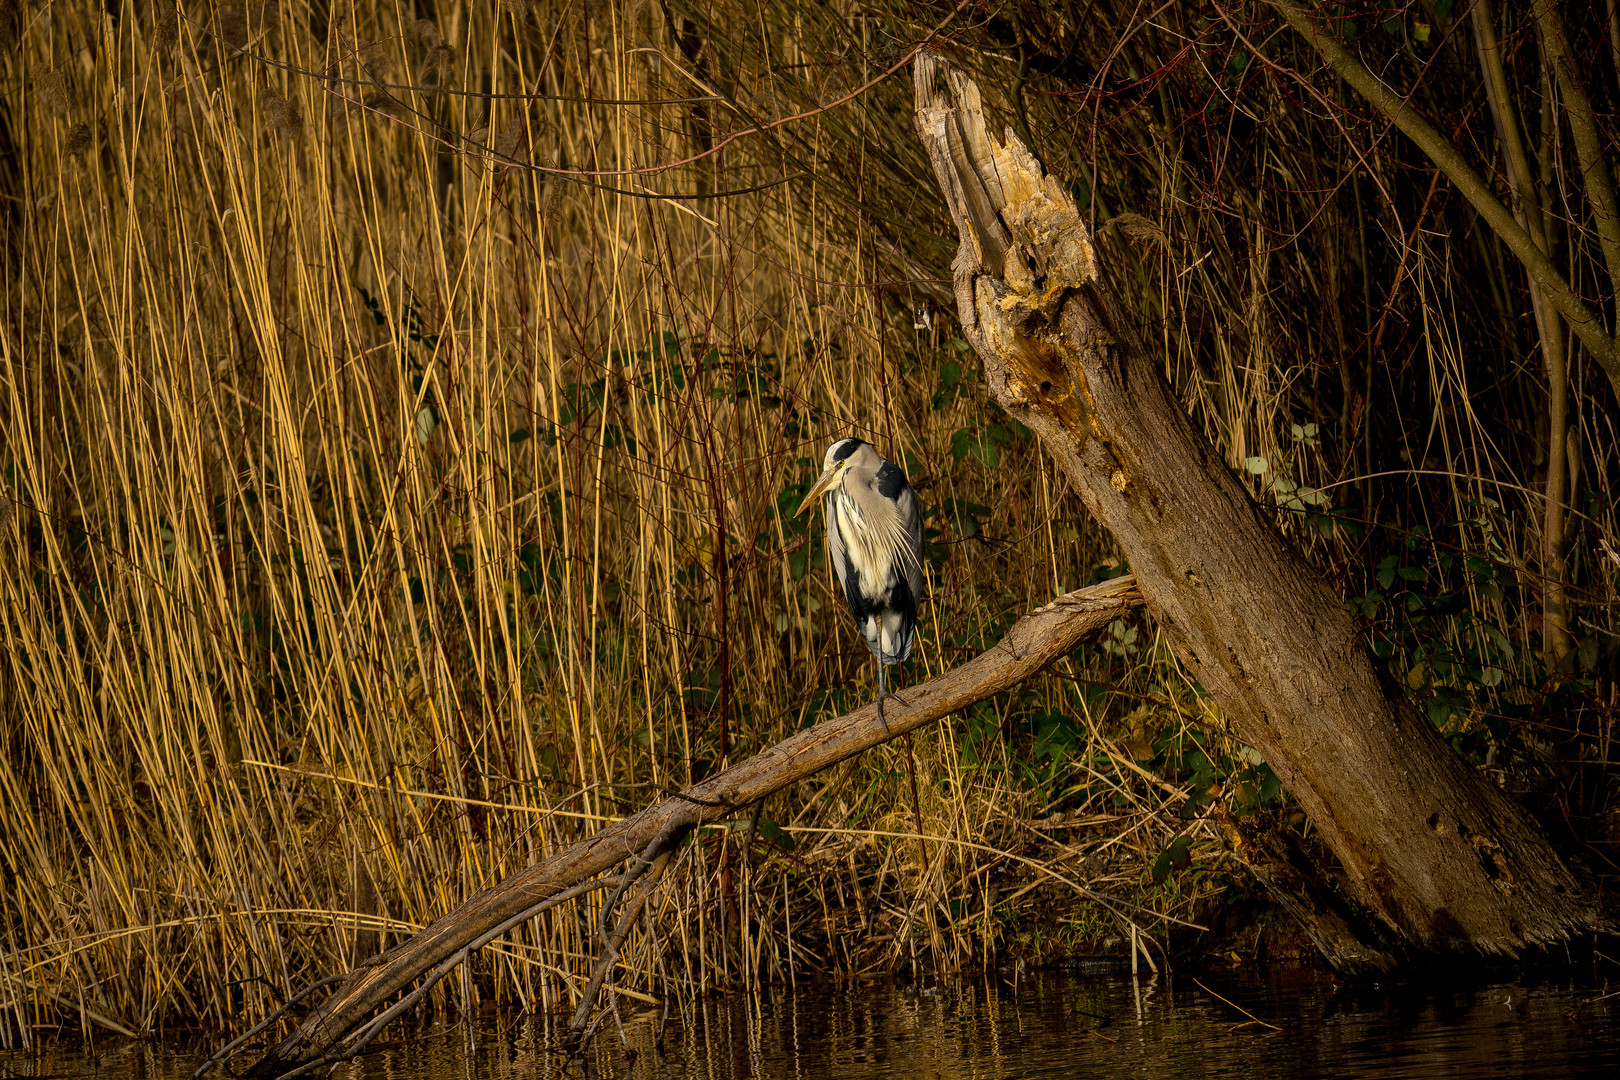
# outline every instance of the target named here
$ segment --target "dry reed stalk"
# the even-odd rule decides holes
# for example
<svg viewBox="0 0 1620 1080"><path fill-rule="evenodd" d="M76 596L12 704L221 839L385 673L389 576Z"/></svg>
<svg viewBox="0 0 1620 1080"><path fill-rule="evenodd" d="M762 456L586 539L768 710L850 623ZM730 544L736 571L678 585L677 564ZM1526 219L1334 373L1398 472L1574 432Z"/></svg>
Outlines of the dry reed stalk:
<svg viewBox="0 0 1620 1080"><path fill-rule="evenodd" d="M940 541L916 669L937 675L1012 615L1087 581L1118 557L1020 433L1001 443L938 297L948 254L902 87L880 83L850 105L815 111L873 78L937 25L939 12L906 5L777 5L727 20L675 5L449 5L427 28L392 5L352 0L331 10L286 3L275 25L113 19L56 5L23 26L1 90L22 141L6 168L20 197L1 227L0 406L0 739L0 1036L14 1044L52 1016L146 1032L183 1018L226 1026L266 1012L294 985L349 967L478 890L715 765L765 746L858 692L870 666L826 585L818 544L779 512L832 437L856 430L902 456ZM1217 23L1143 22L1105 1L1106 41L1066 5L1023 13L1066 64L1011 91L999 22L968 33L988 94L1063 158L1101 221L1125 211L1154 222L1162 243L1124 235L1148 332L1168 342L1183 399L1235 467L1266 458L1252 483L1354 596L1374 588L1376 562L1419 527L1492 561L1508 584L1445 570L1479 621L1437 633L1479 651L1493 628L1531 655L1513 572L1531 589L1536 501L1511 378L1483 398L1479 351L1514 352L1515 283L1455 219L1451 240L1410 228L1402 163L1375 151L1377 136L1227 62L1242 51ZM1192 897L1144 883L1144 864L1180 834L1185 776L1159 777L1137 752L1186 742L1211 716L1160 650L1119 640L1119 652L1086 651L1064 673L916 739L917 805L893 750L785 796L763 815L799 843L734 834L728 887L715 835L675 859L621 958L626 995L837 971L982 963L1022 933L1005 851L1050 867L1072 847L1109 862L1085 886L1184 918ZM573 1003L598 929L588 903L516 931L465 991L437 991L435 1008L481 993L546 1008ZM1614 431L1605 410L1581 410L1585 515L1613 538ZM1588 539L1575 547L1574 624L1604 629L1616 579ZM1349 524L1323 529L1286 506L1276 479L1328 492ZM1393 329L1373 348L1381 280L1415 233ZM1535 692L1510 680L1458 714L1461 730ZM1093 822L1052 845L1023 829L1060 811ZM1067 758L1040 758L1040 716L1066 718ZM1324 261L1363 305L1322 305ZM1391 633L1392 664L1409 674L1425 642ZM1436 471L1417 488L1363 474L1412 468ZM749 135L758 119L805 118ZM1188 62L1185 36L1214 51Z"/></svg>

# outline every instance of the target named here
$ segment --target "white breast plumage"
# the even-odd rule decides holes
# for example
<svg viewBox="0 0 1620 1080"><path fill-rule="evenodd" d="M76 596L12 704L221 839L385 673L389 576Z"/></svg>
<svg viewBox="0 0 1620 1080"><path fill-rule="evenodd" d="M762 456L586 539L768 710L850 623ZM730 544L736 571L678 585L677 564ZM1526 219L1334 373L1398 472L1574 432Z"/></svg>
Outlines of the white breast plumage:
<svg viewBox="0 0 1620 1080"><path fill-rule="evenodd" d="M845 557L858 573L863 594L873 596L886 592L891 584L892 560L883 544L878 541L878 534L870 528L859 508L845 492L839 491L832 495L836 525L845 549Z"/></svg>

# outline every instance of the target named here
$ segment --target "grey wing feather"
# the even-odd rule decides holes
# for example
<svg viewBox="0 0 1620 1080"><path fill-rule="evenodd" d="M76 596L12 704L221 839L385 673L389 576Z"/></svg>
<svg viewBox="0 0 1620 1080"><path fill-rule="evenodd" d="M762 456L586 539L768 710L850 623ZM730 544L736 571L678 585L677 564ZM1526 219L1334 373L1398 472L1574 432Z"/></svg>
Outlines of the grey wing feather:
<svg viewBox="0 0 1620 1080"><path fill-rule="evenodd" d="M835 584L839 594L844 594L847 580L847 565L844 540L838 527L833 494L829 493L824 500L824 521L826 529L826 547L835 572Z"/></svg>
<svg viewBox="0 0 1620 1080"><path fill-rule="evenodd" d="M908 485L902 492L898 501L903 542L907 549L902 555L901 564L915 602L920 603L924 596L925 580L922 562L923 546L923 523L920 505L915 493Z"/></svg>

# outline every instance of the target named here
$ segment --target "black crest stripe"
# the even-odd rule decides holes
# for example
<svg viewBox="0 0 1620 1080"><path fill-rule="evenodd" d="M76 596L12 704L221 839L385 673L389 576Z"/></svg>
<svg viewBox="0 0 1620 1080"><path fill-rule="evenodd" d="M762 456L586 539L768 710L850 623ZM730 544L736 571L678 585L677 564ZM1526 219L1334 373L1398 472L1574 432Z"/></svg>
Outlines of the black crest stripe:
<svg viewBox="0 0 1620 1080"><path fill-rule="evenodd" d="M841 461L852 455L860 446L867 445L863 440L856 438L848 438L840 442L832 455L832 462Z"/></svg>
<svg viewBox="0 0 1620 1080"><path fill-rule="evenodd" d="M876 477L876 490L882 497L892 500L897 500L902 492L908 487L906 478L899 468L891 462L886 461L878 471Z"/></svg>

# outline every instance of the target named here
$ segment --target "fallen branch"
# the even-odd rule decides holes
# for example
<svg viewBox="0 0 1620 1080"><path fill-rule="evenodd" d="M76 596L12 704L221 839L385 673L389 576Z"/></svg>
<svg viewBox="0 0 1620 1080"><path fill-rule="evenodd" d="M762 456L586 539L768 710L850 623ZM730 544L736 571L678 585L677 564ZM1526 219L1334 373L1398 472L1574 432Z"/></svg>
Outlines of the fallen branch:
<svg viewBox="0 0 1620 1080"><path fill-rule="evenodd" d="M1125 576L1065 595L1020 619L996 646L936 678L906 690L907 710L889 706L887 731L872 704L814 726L709 779L617 823L479 893L410 938L351 972L333 994L287 1037L269 1050L245 1075L253 1079L288 1078L353 1056L401 1009L398 1004L373 1020L373 1012L429 972L429 985L465 961L478 948L577 891L608 885L628 885L674 839L705 823L733 816L736 811L804 778L1026 680L1120 616L1143 603L1132 576ZM629 858L639 861L623 878L603 882L592 879ZM200 1076L240 1044L238 1039L197 1070ZM425 989L418 987L406 1000L414 1002Z"/></svg>

